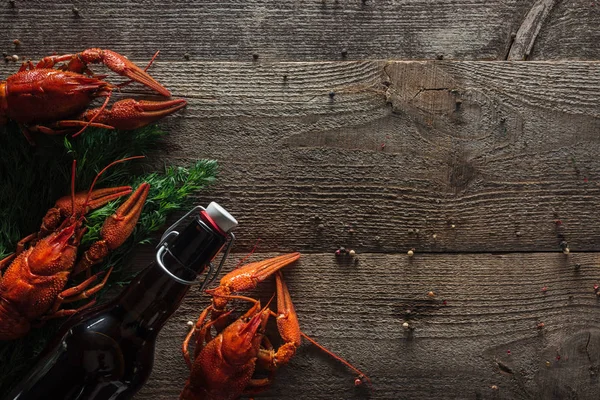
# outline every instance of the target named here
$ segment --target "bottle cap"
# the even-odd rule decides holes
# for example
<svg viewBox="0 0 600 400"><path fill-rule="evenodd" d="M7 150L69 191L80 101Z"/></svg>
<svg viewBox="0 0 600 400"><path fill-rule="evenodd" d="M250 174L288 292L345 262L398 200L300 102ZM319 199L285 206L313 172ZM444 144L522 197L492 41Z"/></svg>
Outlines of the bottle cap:
<svg viewBox="0 0 600 400"><path fill-rule="evenodd" d="M238 225L238 223L234 217L228 212L223 208L215 202L211 202L205 210L208 215L223 232L227 233Z"/></svg>

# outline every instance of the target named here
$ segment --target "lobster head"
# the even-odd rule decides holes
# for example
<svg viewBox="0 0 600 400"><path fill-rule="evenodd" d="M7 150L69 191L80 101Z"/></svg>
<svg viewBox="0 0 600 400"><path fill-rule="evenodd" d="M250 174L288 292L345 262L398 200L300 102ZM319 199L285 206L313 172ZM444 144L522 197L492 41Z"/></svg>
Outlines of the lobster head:
<svg viewBox="0 0 600 400"><path fill-rule="evenodd" d="M6 82L2 81L4 82L0 82L0 126L3 125L7 124L8 120L6 113L7 108L8 108L7 104L6 95Z"/></svg>
<svg viewBox="0 0 600 400"><path fill-rule="evenodd" d="M243 316L230 325L222 332L223 338L222 350L224 359L231 364L238 365L245 364L252 359L257 357L265 328L270 314L268 308L257 313L251 317Z"/></svg>
<svg viewBox="0 0 600 400"><path fill-rule="evenodd" d="M32 272L44 275L50 275L65 270L65 266L73 266L77 256L77 246L84 232L81 228L81 220L75 220L59 230L45 237L38 242L29 255L29 264Z"/></svg>

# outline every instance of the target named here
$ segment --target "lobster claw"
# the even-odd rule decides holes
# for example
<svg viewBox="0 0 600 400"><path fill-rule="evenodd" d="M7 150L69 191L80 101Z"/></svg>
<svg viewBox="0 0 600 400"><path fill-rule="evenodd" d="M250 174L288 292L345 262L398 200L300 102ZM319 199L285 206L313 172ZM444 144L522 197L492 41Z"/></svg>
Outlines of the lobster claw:
<svg viewBox="0 0 600 400"><path fill-rule="evenodd" d="M245 291L255 288L258 284L282 268L292 263L300 258L300 252L295 252L256 262L250 263L232 271L224 276L220 282L220 286L210 292L213 296L213 307L217 310L223 310L226 305L228 300L227 296L234 292Z"/></svg>
<svg viewBox="0 0 600 400"><path fill-rule="evenodd" d="M102 63L110 69L120 75L125 76L152 89L166 97L170 97L170 92L147 73L124 56L111 50L93 48L85 50L77 55L77 57L73 57L68 67L71 70L80 70L86 68L85 64L90 63ZM83 66L79 65L82 62Z"/></svg>
<svg viewBox="0 0 600 400"><path fill-rule="evenodd" d="M74 200L75 210L73 210L73 200L71 196L64 196L57 200L54 207L49 210L43 218L39 236L44 237L49 233L56 230L64 218L73 215L81 215L85 214L91 209L96 209L106 204L111 201L123 196L130 194L133 189L129 186L120 186L122 187L105 188L92 191L89 195L89 200L84 210L88 195L88 191L75 194Z"/></svg>
<svg viewBox="0 0 600 400"><path fill-rule="evenodd" d="M91 48L79 53L56 56L45 57L37 64L36 68L53 68L57 63L68 60L68 64L65 68L66 70L78 73L86 73L93 76L87 65L93 63L102 63L110 69L121 76L125 76L154 90L163 96L170 97L170 92L153 78L146 72L122 55L113 51L96 48Z"/></svg>
<svg viewBox="0 0 600 400"><path fill-rule="evenodd" d="M164 101L151 101L145 100L137 101L133 99L126 99L114 103L111 109L107 109L97 108L86 111L81 115L80 119L86 121L93 121L101 124L108 125L121 130L133 130L147 125L171 114L185 107L187 104L186 100L180 99Z"/></svg>
<svg viewBox="0 0 600 400"><path fill-rule="evenodd" d="M299 327L298 317L291 299L290 293L284 280L281 271L277 271L276 277L277 297L277 311L278 309L277 324L279 333L286 343L291 343L294 347L294 351L300 344L301 340L300 325ZM291 358L291 354L288 359Z"/></svg>
<svg viewBox="0 0 600 400"><path fill-rule="evenodd" d="M92 266L102 261L105 256L111 251L122 245L132 233L139 218L144 204L148 195L150 186L148 183L142 183L136 190L105 222L100 233L101 239L94 243L84 254L74 270L74 274L87 270Z"/></svg>

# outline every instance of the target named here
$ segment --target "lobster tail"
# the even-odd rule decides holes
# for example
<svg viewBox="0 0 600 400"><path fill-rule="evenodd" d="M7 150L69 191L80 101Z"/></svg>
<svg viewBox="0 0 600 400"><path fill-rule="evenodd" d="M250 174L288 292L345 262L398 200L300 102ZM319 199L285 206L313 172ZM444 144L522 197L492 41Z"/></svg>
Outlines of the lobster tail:
<svg viewBox="0 0 600 400"><path fill-rule="evenodd" d="M5 300L0 298L0 340L13 340L24 336L30 329L30 324L28 320L19 314L19 312L9 303Z"/></svg>

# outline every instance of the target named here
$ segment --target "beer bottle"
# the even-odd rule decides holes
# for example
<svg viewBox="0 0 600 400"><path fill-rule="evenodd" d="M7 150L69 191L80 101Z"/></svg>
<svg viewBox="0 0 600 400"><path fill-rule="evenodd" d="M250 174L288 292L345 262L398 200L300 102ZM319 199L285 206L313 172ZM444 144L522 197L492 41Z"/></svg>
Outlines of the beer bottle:
<svg viewBox="0 0 600 400"><path fill-rule="evenodd" d="M31 371L4 399L9 400L39 400L44 399L67 400L120 400L132 398L148 379L153 365L155 341L160 330L169 317L173 314L192 285L197 283L203 288L215 279L228 253L234 238L230 232L238 223L226 210L213 202L207 208L197 207L184 216L165 232L157 249L155 260L137 275L118 297L104 305L89 309L73 316L64 323L55 337L48 345ZM211 261L228 242L227 247L218 268L213 267ZM202 285L195 278L209 268ZM192 214L194 219L186 225L182 222Z"/></svg>

